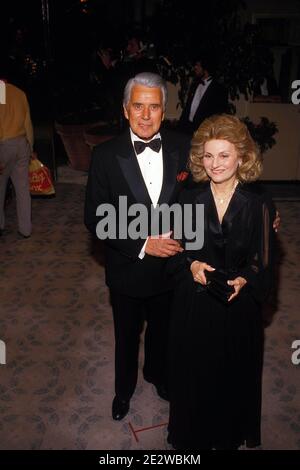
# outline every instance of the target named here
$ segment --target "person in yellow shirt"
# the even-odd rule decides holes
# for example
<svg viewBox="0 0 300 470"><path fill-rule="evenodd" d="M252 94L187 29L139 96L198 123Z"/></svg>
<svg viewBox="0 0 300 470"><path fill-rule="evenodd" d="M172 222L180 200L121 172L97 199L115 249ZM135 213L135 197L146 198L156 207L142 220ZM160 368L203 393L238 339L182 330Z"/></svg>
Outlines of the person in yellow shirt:
<svg viewBox="0 0 300 470"><path fill-rule="evenodd" d="M3 71L0 66L0 78L5 84L5 93L0 102L0 168L3 168L0 172L0 234L3 234L5 223L4 206L7 183L10 177L16 192L16 199L18 223L18 234L24 238L30 237L32 231L31 214L31 200L29 188L28 169L30 158L33 148L33 130L30 115L30 109L25 93L20 89L8 82L8 73L4 66Z"/></svg>

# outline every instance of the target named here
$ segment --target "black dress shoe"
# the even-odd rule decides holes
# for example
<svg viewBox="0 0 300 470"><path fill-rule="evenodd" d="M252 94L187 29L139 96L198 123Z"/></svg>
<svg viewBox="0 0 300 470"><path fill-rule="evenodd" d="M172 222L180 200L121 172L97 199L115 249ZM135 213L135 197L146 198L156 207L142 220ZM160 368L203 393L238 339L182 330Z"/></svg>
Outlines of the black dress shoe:
<svg viewBox="0 0 300 470"><path fill-rule="evenodd" d="M114 420L122 420L127 414L129 410L130 405L130 401L128 400L122 400L115 396L112 403L112 416Z"/></svg>

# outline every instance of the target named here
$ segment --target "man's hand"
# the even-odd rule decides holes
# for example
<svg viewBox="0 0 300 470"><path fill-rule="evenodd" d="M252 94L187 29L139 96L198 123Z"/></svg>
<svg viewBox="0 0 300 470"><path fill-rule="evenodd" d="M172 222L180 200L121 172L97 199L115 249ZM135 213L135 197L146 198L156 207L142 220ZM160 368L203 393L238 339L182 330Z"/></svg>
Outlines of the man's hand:
<svg viewBox="0 0 300 470"><path fill-rule="evenodd" d="M280 215L278 211L276 211L276 216L273 222L273 230L274 228L275 232L278 232L279 229L281 224L281 220Z"/></svg>
<svg viewBox="0 0 300 470"><path fill-rule="evenodd" d="M227 281L228 285L230 285L234 287L235 292L229 297L228 301L230 301L236 297L239 293L242 288L248 282L244 278L239 276L236 279Z"/></svg>
<svg viewBox="0 0 300 470"><path fill-rule="evenodd" d="M161 257L169 257L181 252L184 251L179 242L173 239L167 238L164 234L157 237L148 237L148 239L145 248L145 253L152 256Z"/></svg>
<svg viewBox="0 0 300 470"><path fill-rule="evenodd" d="M205 286L207 282L205 274L205 270L209 271L213 271L216 269L207 264L208 263L198 261L194 261L191 265L190 267L191 273L192 271L194 281L199 283Z"/></svg>

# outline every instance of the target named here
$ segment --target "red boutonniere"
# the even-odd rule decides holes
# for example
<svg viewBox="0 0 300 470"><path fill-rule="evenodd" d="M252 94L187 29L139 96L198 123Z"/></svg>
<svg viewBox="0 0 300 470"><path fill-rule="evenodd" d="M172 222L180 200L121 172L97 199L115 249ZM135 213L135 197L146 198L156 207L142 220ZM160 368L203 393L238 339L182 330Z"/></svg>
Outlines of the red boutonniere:
<svg viewBox="0 0 300 470"><path fill-rule="evenodd" d="M189 174L189 173L185 171L181 171L183 172L178 173L176 178L178 182L182 182L182 181L186 180Z"/></svg>

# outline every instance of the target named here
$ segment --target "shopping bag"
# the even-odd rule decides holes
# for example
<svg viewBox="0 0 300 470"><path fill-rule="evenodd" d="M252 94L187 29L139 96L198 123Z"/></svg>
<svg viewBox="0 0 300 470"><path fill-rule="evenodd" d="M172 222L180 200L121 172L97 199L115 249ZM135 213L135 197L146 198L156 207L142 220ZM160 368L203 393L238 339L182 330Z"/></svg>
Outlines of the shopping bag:
<svg viewBox="0 0 300 470"><path fill-rule="evenodd" d="M55 190L52 181L51 174L49 170L42 162L36 158L31 160L29 166L29 181L30 191L31 195L55 195Z"/></svg>

